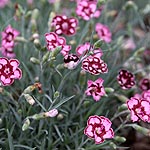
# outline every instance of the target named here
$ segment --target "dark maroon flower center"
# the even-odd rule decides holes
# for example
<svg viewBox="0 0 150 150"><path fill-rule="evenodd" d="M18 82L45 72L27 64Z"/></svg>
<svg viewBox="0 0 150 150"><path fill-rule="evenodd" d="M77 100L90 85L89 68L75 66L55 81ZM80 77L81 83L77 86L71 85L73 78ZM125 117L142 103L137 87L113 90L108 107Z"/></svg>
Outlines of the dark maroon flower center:
<svg viewBox="0 0 150 150"><path fill-rule="evenodd" d="M3 66L1 70L1 75L5 76L6 78L10 77L13 73L13 67L11 65L7 64Z"/></svg>

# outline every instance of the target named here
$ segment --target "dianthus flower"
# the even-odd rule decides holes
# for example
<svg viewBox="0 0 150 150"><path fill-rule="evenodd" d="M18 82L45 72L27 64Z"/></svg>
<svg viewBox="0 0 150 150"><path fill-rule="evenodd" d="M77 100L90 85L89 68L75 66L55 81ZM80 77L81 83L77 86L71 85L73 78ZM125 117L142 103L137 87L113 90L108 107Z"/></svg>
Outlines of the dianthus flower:
<svg viewBox="0 0 150 150"><path fill-rule="evenodd" d="M148 78L144 78L140 80L139 85L140 89L144 91L147 90L149 90L150 88L150 80Z"/></svg>
<svg viewBox="0 0 150 150"><path fill-rule="evenodd" d="M11 25L8 25L2 33L1 32L2 38L1 47L0 49L2 53L3 56L11 58L15 57L15 52L14 54L13 49L15 45L16 44L15 39L20 33L19 31L11 27Z"/></svg>
<svg viewBox="0 0 150 150"><path fill-rule="evenodd" d="M114 137L114 132L112 128L111 127L112 124L110 120L107 118L103 116L99 116L95 115L94 116L90 116L88 119L87 123L87 127L84 130L84 134L86 135L90 138L94 139L95 140L95 144L99 144L103 143L105 139L109 139Z"/></svg>
<svg viewBox="0 0 150 150"><path fill-rule="evenodd" d="M112 34L109 28L107 28L109 27L100 23L97 23L95 27L95 29L97 33L99 38L105 41L106 43L110 43L112 39L110 38L112 38Z"/></svg>
<svg viewBox="0 0 150 150"><path fill-rule="evenodd" d="M87 84L88 84L87 90L85 91L86 95L91 96L92 95L94 100L97 101L99 101L102 95L103 97L105 94L105 90L103 86L103 84L104 80L101 78L97 79L96 81L88 80Z"/></svg>
<svg viewBox="0 0 150 150"><path fill-rule="evenodd" d="M68 16L62 15L58 15L53 18L51 26L55 29L55 33L59 35L64 34L69 36L70 35L74 35L76 32L76 28L78 24L78 20L77 19L73 17L69 18L66 17Z"/></svg>
<svg viewBox="0 0 150 150"><path fill-rule="evenodd" d="M79 45L76 49L76 53L79 57L82 56L87 55L85 54L89 52L93 53L93 56L95 56L99 58L103 55L103 53L101 49L100 48L94 49L93 50L93 46L88 42L87 42L84 44Z"/></svg>
<svg viewBox="0 0 150 150"><path fill-rule="evenodd" d="M64 61L65 65L63 65L69 69L74 69L77 65L79 63L79 59L77 55L73 54L69 54L64 57Z"/></svg>
<svg viewBox="0 0 150 150"><path fill-rule="evenodd" d="M59 36L53 32L49 32L51 33L46 33L45 36L47 44L47 46L48 50L52 51L59 46L61 46L62 47L61 52L63 56L67 55L69 52L71 48L71 46L70 45L66 45L66 39L63 37Z"/></svg>
<svg viewBox="0 0 150 150"><path fill-rule="evenodd" d="M11 0L0 0L0 8L4 8L9 2Z"/></svg>
<svg viewBox="0 0 150 150"><path fill-rule="evenodd" d="M130 98L127 102L128 109L130 110L131 114L131 119L134 123L136 121L143 120L145 122L150 122L150 97L147 97L145 92L143 96L136 94L135 96Z"/></svg>
<svg viewBox="0 0 150 150"><path fill-rule="evenodd" d="M98 54L94 54L87 57L82 61L82 69L94 75L97 75L101 73L107 73L108 71L107 64L97 56L102 55L100 54L96 53Z"/></svg>
<svg viewBox="0 0 150 150"><path fill-rule="evenodd" d="M134 75L130 72L126 70L120 70L119 75L118 73L117 79L119 84L122 88L123 89L128 89L134 86L135 84L135 80Z"/></svg>
<svg viewBox="0 0 150 150"><path fill-rule="evenodd" d="M3 86L4 84L4 86L11 85L14 81L14 79L21 79L22 75L22 73L21 69L18 68L19 64L20 64L18 60L16 59L12 59L8 60L8 59L3 57L1 58L0 59L0 80Z"/></svg>
<svg viewBox="0 0 150 150"><path fill-rule="evenodd" d="M89 0L81 0L77 2L76 14L82 18L87 21L91 19L93 16L94 18L95 11L96 13L97 4L97 0L91 0L93 1Z"/></svg>
<svg viewBox="0 0 150 150"><path fill-rule="evenodd" d="M148 91L143 91L142 93L142 97L148 101L150 102L150 90L146 90Z"/></svg>

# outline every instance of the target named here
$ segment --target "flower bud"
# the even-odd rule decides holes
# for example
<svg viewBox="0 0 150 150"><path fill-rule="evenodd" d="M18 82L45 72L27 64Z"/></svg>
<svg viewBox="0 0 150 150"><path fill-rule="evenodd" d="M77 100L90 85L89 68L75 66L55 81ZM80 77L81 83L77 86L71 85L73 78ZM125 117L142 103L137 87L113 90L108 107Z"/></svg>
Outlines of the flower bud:
<svg viewBox="0 0 150 150"><path fill-rule="evenodd" d="M126 96L119 94L114 94L120 101L126 103L126 102L128 99Z"/></svg>
<svg viewBox="0 0 150 150"><path fill-rule="evenodd" d="M30 61L35 64L40 64L40 60L34 57L32 57L31 56Z"/></svg>
<svg viewBox="0 0 150 150"><path fill-rule="evenodd" d="M23 37L17 36L15 39L16 42L22 42L26 43L28 41Z"/></svg>
<svg viewBox="0 0 150 150"><path fill-rule="evenodd" d="M39 39L34 39L33 44L34 42L35 47L39 50L41 50L41 46L40 41Z"/></svg>
<svg viewBox="0 0 150 150"><path fill-rule="evenodd" d="M50 54L51 58L54 57L55 57L61 52L59 51L63 48L60 46L56 47L53 51L52 50Z"/></svg>
<svg viewBox="0 0 150 150"><path fill-rule="evenodd" d="M137 11L138 9L138 8L135 2L134 2L130 0L129 1L128 0L123 8L125 10L133 9Z"/></svg>
<svg viewBox="0 0 150 150"><path fill-rule="evenodd" d="M118 111L121 112L128 109L127 104L122 104L122 105L118 107Z"/></svg>
<svg viewBox="0 0 150 150"><path fill-rule="evenodd" d="M117 148L116 144L112 142L110 142L109 145L111 148L111 149L116 150Z"/></svg>
<svg viewBox="0 0 150 150"><path fill-rule="evenodd" d="M99 48L103 45L104 41L101 39L99 40L94 43L94 48L96 48L94 49Z"/></svg>
<svg viewBox="0 0 150 150"><path fill-rule="evenodd" d="M22 127L22 131L24 131L28 129L30 124L30 120L27 118L24 123Z"/></svg>
<svg viewBox="0 0 150 150"><path fill-rule="evenodd" d="M54 94L54 99L59 97L60 95L60 94L57 90Z"/></svg>
<svg viewBox="0 0 150 150"><path fill-rule="evenodd" d="M58 121L59 120L63 120L64 116L63 114L59 113L57 116Z"/></svg>
<svg viewBox="0 0 150 150"><path fill-rule="evenodd" d="M150 129L148 129L144 127L142 127L136 124L130 124L126 126L131 126L132 127L137 131L145 135L145 136L149 136L150 138Z"/></svg>
<svg viewBox="0 0 150 150"><path fill-rule="evenodd" d="M51 51L47 51L46 53L42 58L42 62L45 63L49 58Z"/></svg>
<svg viewBox="0 0 150 150"><path fill-rule="evenodd" d="M32 96L31 96L28 94L23 94L27 102L31 105L32 105L36 102L35 101Z"/></svg>
<svg viewBox="0 0 150 150"><path fill-rule="evenodd" d="M119 136L115 136L114 139L114 140L118 142L123 143L127 140L125 139L127 138Z"/></svg>
<svg viewBox="0 0 150 150"><path fill-rule="evenodd" d="M113 93L114 91L114 89L109 87L106 87L105 90L106 93Z"/></svg>

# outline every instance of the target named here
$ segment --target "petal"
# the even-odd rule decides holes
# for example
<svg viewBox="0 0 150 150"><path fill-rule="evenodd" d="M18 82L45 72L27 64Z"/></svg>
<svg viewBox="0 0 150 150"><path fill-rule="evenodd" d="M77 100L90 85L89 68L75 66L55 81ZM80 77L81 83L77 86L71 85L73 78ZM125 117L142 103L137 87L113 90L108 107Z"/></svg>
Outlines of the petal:
<svg viewBox="0 0 150 150"><path fill-rule="evenodd" d="M22 75L22 71L18 68L13 72L14 74L10 76L10 78L17 79L21 79Z"/></svg>
<svg viewBox="0 0 150 150"><path fill-rule="evenodd" d="M103 142L104 142L104 138L103 140L99 135L98 137L96 133L94 136L96 137L94 137L95 141L95 144L99 144Z"/></svg>
<svg viewBox="0 0 150 150"><path fill-rule="evenodd" d="M134 106L138 104L138 100L132 97L131 99L127 101L127 104L129 109L133 109Z"/></svg>
<svg viewBox="0 0 150 150"><path fill-rule="evenodd" d="M139 118L135 113L135 112L131 110L131 120L134 122L139 120Z"/></svg>
<svg viewBox="0 0 150 150"><path fill-rule="evenodd" d="M0 78L1 81L4 86L9 85L11 85L14 81L14 79L9 78L5 78L5 76L1 75Z"/></svg>
<svg viewBox="0 0 150 150"><path fill-rule="evenodd" d="M113 138L114 137L114 133L112 128L110 128L103 137L105 139L109 138Z"/></svg>
<svg viewBox="0 0 150 150"><path fill-rule="evenodd" d="M93 130L93 129L92 125L89 125L85 128L84 133L84 134L91 138L95 137L94 136L94 134L92 130Z"/></svg>
<svg viewBox="0 0 150 150"><path fill-rule="evenodd" d="M100 117L96 115L92 116L90 116L87 122L87 126L88 125L92 124L90 125L99 124L101 123Z"/></svg>
<svg viewBox="0 0 150 150"><path fill-rule="evenodd" d="M51 32L50 33L46 33L45 36L46 40L49 41L56 40L57 39L57 35L55 33Z"/></svg>
<svg viewBox="0 0 150 150"><path fill-rule="evenodd" d="M102 116L100 118L104 127L105 127L105 129L107 132L110 128L112 123L111 122L109 119Z"/></svg>
<svg viewBox="0 0 150 150"><path fill-rule="evenodd" d="M0 64L4 65L9 63L8 59L3 57L1 57L0 60Z"/></svg>
<svg viewBox="0 0 150 150"><path fill-rule="evenodd" d="M94 91L92 94L93 98L95 101L99 101L101 97L100 95L96 95L96 93Z"/></svg>
<svg viewBox="0 0 150 150"><path fill-rule="evenodd" d="M13 70L14 72L19 65L20 64L18 60L16 59L10 59L9 61L11 66L13 66Z"/></svg>

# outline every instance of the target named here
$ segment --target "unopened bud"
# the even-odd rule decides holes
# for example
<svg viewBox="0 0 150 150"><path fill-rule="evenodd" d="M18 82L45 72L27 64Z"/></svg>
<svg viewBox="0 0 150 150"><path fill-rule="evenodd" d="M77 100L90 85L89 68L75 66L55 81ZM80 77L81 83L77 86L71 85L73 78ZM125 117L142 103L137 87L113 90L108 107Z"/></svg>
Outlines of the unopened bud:
<svg viewBox="0 0 150 150"><path fill-rule="evenodd" d="M39 39L35 39L33 42L35 46L38 50L41 50L41 46L40 41Z"/></svg>
<svg viewBox="0 0 150 150"><path fill-rule="evenodd" d="M59 97L60 94L57 90L54 94L54 99Z"/></svg>
<svg viewBox="0 0 150 150"><path fill-rule="evenodd" d="M54 58L61 52L59 51L63 48L60 46L56 47L53 51L52 50L50 54L52 59L53 56Z"/></svg>
<svg viewBox="0 0 150 150"><path fill-rule="evenodd" d="M26 43L28 41L23 37L17 36L15 39L16 42L22 42Z"/></svg>
<svg viewBox="0 0 150 150"><path fill-rule="evenodd" d="M49 58L51 51L47 51L45 55L42 57L42 61L43 63L47 61Z"/></svg>
<svg viewBox="0 0 150 150"><path fill-rule="evenodd" d="M58 121L59 120L63 120L64 116L63 114L59 113L57 116Z"/></svg>
<svg viewBox="0 0 150 150"><path fill-rule="evenodd" d="M69 44L74 45L76 44L76 41L75 40L71 40L70 42L69 40Z"/></svg>
<svg viewBox="0 0 150 150"><path fill-rule="evenodd" d="M104 41L100 39L101 40L96 41L94 44L94 48L99 48L103 45Z"/></svg>
<svg viewBox="0 0 150 150"><path fill-rule="evenodd" d="M23 94L28 94L32 92L35 88L35 86L31 85L27 87L23 92Z"/></svg>
<svg viewBox="0 0 150 150"><path fill-rule="evenodd" d="M121 112L128 109L127 104L122 104L122 105L118 107L118 111Z"/></svg>
<svg viewBox="0 0 150 150"><path fill-rule="evenodd" d="M149 136L150 138L150 129L148 129L144 127L142 127L136 124L130 124L126 126L131 126L132 127L137 131L145 135L145 136Z"/></svg>
<svg viewBox="0 0 150 150"><path fill-rule="evenodd" d="M126 103L126 102L128 99L126 96L119 94L114 94L120 101Z"/></svg>
<svg viewBox="0 0 150 150"><path fill-rule="evenodd" d="M114 89L109 87L106 87L105 89L106 93L113 93L114 91Z"/></svg>
<svg viewBox="0 0 150 150"><path fill-rule="evenodd" d="M114 139L115 141L123 143L127 140L125 139L127 138L119 136L115 136Z"/></svg>
<svg viewBox="0 0 150 150"><path fill-rule="evenodd" d="M30 124L30 120L27 118L24 123L22 127L22 131L24 131L28 129Z"/></svg>
<svg viewBox="0 0 150 150"><path fill-rule="evenodd" d="M138 9L138 8L135 2L134 2L130 0L129 1L128 0L123 8L125 10L133 9L137 11Z"/></svg>
<svg viewBox="0 0 150 150"><path fill-rule="evenodd" d="M39 39L39 34L38 33L34 33L32 36L33 39Z"/></svg>
<svg viewBox="0 0 150 150"><path fill-rule="evenodd" d="M112 142L110 142L109 145L111 148L111 149L116 150L117 148L116 144Z"/></svg>
<svg viewBox="0 0 150 150"><path fill-rule="evenodd" d="M30 61L35 64L40 64L40 60L34 57L32 57L31 56Z"/></svg>
<svg viewBox="0 0 150 150"><path fill-rule="evenodd" d="M32 105L36 102L35 101L32 96L31 96L28 94L23 94L27 102L31 105Z"/></svg>

